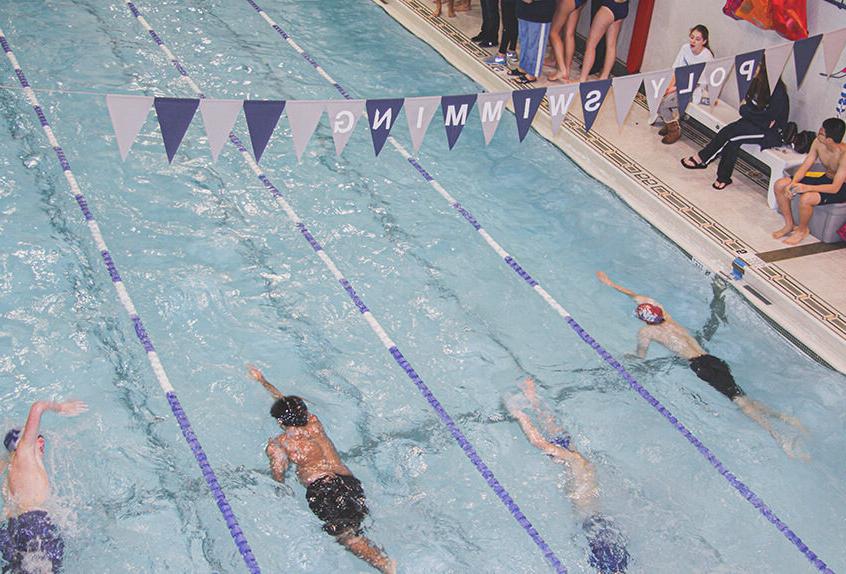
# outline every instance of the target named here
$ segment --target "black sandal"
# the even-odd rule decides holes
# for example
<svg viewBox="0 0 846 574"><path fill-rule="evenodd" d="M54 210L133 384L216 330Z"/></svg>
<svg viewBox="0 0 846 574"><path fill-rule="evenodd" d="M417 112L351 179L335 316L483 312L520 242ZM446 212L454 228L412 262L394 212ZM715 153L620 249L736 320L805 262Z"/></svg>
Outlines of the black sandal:
<svg viewBox="0 0 846 574"><path fill-rule="evenodd" d="M528 77L524 75L516 79L517 83L520 84L524 84L522 85L533 83L537 81L537 78L533 79L529 79Z"/></svg>
<svg viewBox="0 0 846 574"><path fill-rule="evenodd" d="M524 77L525 73L521 71L517 68L513 68L515 69L510 69L507 73L507 75L511 76Z"/></svg>
<svg viewBox="0 0 846 574"><path fill-rule="evenodd" d="M716 180L712 185L713 188L717 190L723 190L729 185L733 182L730 178L728 181L724 181Z"/></svg>
<svg viewBox="0 0 846 574"><path fill-rule="evenodd" d="M696 161L693 156L690 156L681 160L680 160L683 167L687 169L704 169L707 167L704 163Z"/></svg>

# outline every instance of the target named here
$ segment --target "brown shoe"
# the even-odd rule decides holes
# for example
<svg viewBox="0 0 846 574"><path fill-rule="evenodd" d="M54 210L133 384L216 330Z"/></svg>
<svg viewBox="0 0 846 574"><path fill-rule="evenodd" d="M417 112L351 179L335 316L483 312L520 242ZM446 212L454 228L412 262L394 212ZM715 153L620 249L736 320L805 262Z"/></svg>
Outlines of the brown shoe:
<svg viewBox="0 0 846 574"><path fill-rule="evenodd" d="M672 144L678 141L681 137L681 132L680 125L678 121L674 121L667 124L667 132L665 136L661 140L663 144Z"/></svg>
<svg viewBox="0 0 846 574"><path fill-rule="evenodd" d="M658 134L660 136L664 136L668 133L668 129L667 124L663 124L665 125L659 129Z"/></svg>

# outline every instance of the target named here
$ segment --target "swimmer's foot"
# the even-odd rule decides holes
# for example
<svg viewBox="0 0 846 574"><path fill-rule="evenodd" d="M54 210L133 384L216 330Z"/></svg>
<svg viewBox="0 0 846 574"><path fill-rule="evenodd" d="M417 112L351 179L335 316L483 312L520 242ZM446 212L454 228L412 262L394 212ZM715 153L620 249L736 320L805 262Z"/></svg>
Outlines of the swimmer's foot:
<svg viewBox="0 0 846 574"><path fill-rule="evenodd" d="M448 14L447 14L449 18L454 18L456 17L456 13L454 9L450 8L448 11Z"/></svg>
<svg viewBox="0 0 846 574"><path fill-rule="evenodd" d="M809 235L809 229L805 228L797 227L791 236L783 240L783 243L790 245L797 245Z"/></svg>
<svg viewBox="0 0 846 574"><path fill-rule="evenodd" d="M804 462L808 462L811 458L809 454L802 449L798 444L798 438L795 437L789 440L779 440L781 446L785 453L791 458L801 460Z"/></svg>
<svg viewBox="0 0 846 574"><path fill-rule="evenodd" d="M552 74L547 75L547 79L550 81L565 81L569 79L569 75L567 72L559 70Z"/></svg>
<svg viewBox="0 0 846 574"><path fill-rule="evenodd" d="M773 232L771 234L774 239L780 239L793 232L797 227L791 224L792 225L786 225L778 230Z"/></svg>
<svg viewBox="0 0 846 574"><path fill-rule="evenodd" d="M434 17L440 17L442 12L442 9L440 5L439 5L433 10L432 15Z"/></svg>

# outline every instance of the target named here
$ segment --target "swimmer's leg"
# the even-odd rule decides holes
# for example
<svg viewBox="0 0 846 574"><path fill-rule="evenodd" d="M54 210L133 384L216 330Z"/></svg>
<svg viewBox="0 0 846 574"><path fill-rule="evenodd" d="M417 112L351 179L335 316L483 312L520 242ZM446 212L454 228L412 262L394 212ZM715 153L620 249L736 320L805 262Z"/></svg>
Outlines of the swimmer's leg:
<svg viewBox="0 0 846 574"><path fill-rule="evenodd" d="M737 396L732 400L741 410L745 414L757 423L769 433L790 458L799 458L803 460L809 460L809 455L797 448L794 440L789 440L773 428L767 416L775 411L765 406L761 403L744 396Z"/></svg>
<svg viewBox="0 0 846 574"><path fill-rule="evenodd" d="M549 437L554 437L564 433L564 429L561 428L552 412L546 406L541 404L537 395L535 381L529 376L520 386L524 394L529 401L534 411L540 420L544 433Z"/></svg>
<svg viewBox="0 0 846 574"><path fill-rule="evenodd" d="M375 568L384 574L395 574L397 569L397 564L396 560L391 559L369 539L360 534L355 534L353 531L349 530L336 537L337 542L342 545L349 551Z"/></svg>

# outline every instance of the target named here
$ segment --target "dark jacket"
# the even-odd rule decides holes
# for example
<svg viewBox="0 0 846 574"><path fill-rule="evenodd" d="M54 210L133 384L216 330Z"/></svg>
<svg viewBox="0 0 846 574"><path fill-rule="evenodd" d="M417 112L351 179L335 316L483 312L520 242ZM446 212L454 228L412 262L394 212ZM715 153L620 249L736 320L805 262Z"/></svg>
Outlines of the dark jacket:
<svg viewBox="0 0 846 574"><path fill-rule="evenodd" d="M518 19L539 23L551 23L557 4L556 0L534 0L530 3L527 3L522 0L517 0L516 12Z"/></svg>
<svg viewBox="0 0 846 574"><path fill-rule="evenodd" d="M766 106L761 107L748 96L746 102L741 106L739 112L742 118L759 128L765 136L764 142L760 145L762 150L782 145L783 141L781 134L785 128L789 118L789 101L785 85L779 79L772 93ZM770 123L776 121L771 128Z"/></svg>

